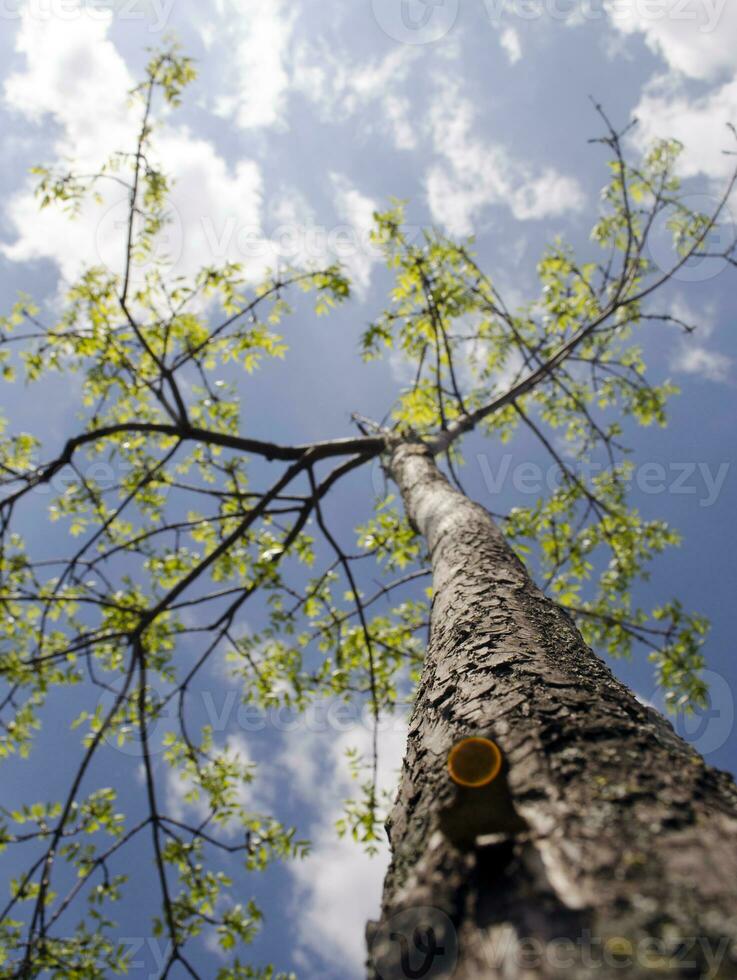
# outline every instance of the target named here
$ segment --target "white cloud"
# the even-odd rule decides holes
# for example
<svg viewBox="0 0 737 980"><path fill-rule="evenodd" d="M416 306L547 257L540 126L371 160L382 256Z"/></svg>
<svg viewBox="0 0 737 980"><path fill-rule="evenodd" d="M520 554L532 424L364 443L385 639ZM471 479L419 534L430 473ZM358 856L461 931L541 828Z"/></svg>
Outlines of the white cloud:
<svg viewBox="0 0 737 980"><path fill-rule="evenodd" d="M684 151L679 163L681 173L685 178L702 174L714 178L723 178L731 174L735 164L734 157L724 152L737 150L737 144L727 125L737 123L737 76L731 81L696 97L691 97L677 79L671 76L655 78L647 87L635 111L639 123L635 135L639 145L647 146L657 139L676 138L684 144Z"/></svg>
<svg viewBox="0 0 737 980"><path fill-rule="evenodd" d="M37 18L25 7L16 40L16 50L25 57L25 66L6 81L5 104L38 124L51 119L58 127L58 137L52 152L57 159L73 159L75 169L93 173L113 152L130 148L136 136L140 112L128 106L128 92L135 81L108 35L112 17L91 16L80 6L74 19ZM225 260L250 261L254 277L274 262L275 250L269 243L261 243L255 251L248 244L261 231L262 183L259 167L252 161L243 160L231 170L209 142L191 135L187 129L164 124L156 136L156 159L175 180L171 201L171 223L163 234L159 254L169 256L172 274L192 275L201 265ZM30 183L8 200L5 207L9 225L16 231L16 240L1 247L4 254L14 262L46 258L56 263L65 281L73 281L85 266L102 263L117 273L122 270L126 191L115 183L100 182L103 204L87 201L74 221L54 205L40 212Z"/></svg>
<svg viewBox="0 0 737 980"><path fill-rule="evenodd" d="M582 209L584 197L578 182L548 167L536 174L532 168L513 159L502 146L485 141L473 134L474 111L470 100L462 97L457 88L449 87L434 106L431 115L431 130L436 153L445 158L446 163L432 166L426 176L426 190L428 202L433 215L451 234L464 235L472 233L484 208L496 204L506 204L518 220L530 220Z"/></svg>
<svg viewBox="0 0 737 980"><path fill-rule="evenodd" d="M623 3L619 0L609 0L607 10L614 26L624 36L642 35L649 47L663 58L670 71L651 80L634 112L640 121L636 140L644 147L655 139L675 137L685 145L681 169L683 176L702 174L721 179L732 171L734 160L723 152L735 149L734 139L727 129L727 123L737 123L737 6L732 0L702 0L685 4L682 0L651 0L650 7L645 3ZM695 95L685 83L690 79L711 82L712 87Z"/></svg>
<svg viewBox="0 0 737 980"><path fill-rule="evenodd" d="M73 157L82 171L94 170L113 152L129 145L135 133L136 120L126 101L126 94L134 83L125 63L107 36L113 16L89 15L78 4L77 17L66 19L35 17L29 5L24 7L16 41L16 51L25 57L25 67L8 78L4 87L5 104L37 124L55 122L59 128L59 138L54 148L55 155L62 158ZM14 244L3 248L4 253L15 262L44 257L55 260L66 278L75 277L83 265L101 261L96 249L102 211L92 205L86 206L74 222L53 206L40 213L30 184L6 204L6 212L10 223L19 236ZM123 191L107 195L106 208L121 199Z"/></svg>
<svg viewBox="0 0 737 980"><path fill-rule="evenodd" d="M411 105L408 98L387 93L383 100L383 106L386 118L391 127L394 143L397 149L406 150L414 149L417 144L417 137L411 121Z"/></svg>
<svg viewBox="0 0 737 980"><path fill-rule="evenodd" d="M347 63L345 67L352 77L346 84L349 93L359 100L367 100L375 98L387 90L391 84L406 80L410 67L416 57L413 50L399 47L390 51L383 59L371 61L360 65L355 65L351 68Z"/></svg>
<svg viewBox="0 0 737 980"><path fill-rule="evenodd" d="M165 170L176 175L172 198L183 228L182 257L177 269L179 274L190 274L203 263L215 263L227 260L253 262L256 267L252 271L257 275L274 257L267 252L255 252L251 255L247 244L249 235L255 235L261 228L262 194L262 179L260 169L255 162L243 159L231 170L209 142L192 137L186 130L166 134L159 144L159 151Z"/></svg>
<svg viewBox="0 0 737 980"><path fill-rule="evenodd" d="M30 5L23 6L14 49L25 58L25 68L7 77L4 88L5 103L38 124L51 118L60 125L63 136L59 151L71 153L83 164L98 161L120 148L122 140L130 136L133 115L126 105L126 96L134 81L123 60L107 36L112 22L112 12L95 11L94 15L74 0L69 1L70 18L36 16Z"/></svg>
<svg viewBox="0 0 737 980"><path fill-rule="evenodd" d="M166 267L172 274L190 276L205 264L217 264L228 260L245 262L253 278L259 276L275 259L275 250L261 235L261 208L262 188L259 168L252 161L241 161L232 172L210 143L190 136L185 130L161 132L156 145L158 157L165 171L176 176L170 200L170 223L159 239L159 255L166 258ZM45 258L55 262L65 282L73 281L85 266L103 264L116 273L122 272L124 254L122 229L127 215L125 194L102 186L103 204L86 201L79 216L72 220L59 208L52 206L40 213L30 184L8 202L6 213L18 237L1 250L14 262ZM141 277L145 270L145 266L134 269L134 276ZM132 129L122 145L130 145Z"/></svg>
<svg viewBox="0 0 737 980"><path fill-rule="evenodd" d="M732 362L729 357L721 353L699 346L683 342L679 347L671 360L671 368L676 371L701 377L706 380L717 382L727 382L730 377Z"/></svg>
<svg viewBox="0 0 737 980"><path fill-rule="evenodd" d="M671 305L671 315L682 323L694 328L696 333L679 338L670 357L671 370L693 375L715 382L725 382L729 381L732 364L731 358L717 351L712 350L697 341L707 340L712 336L717 324L717 314L714 305L708 305L698 311L689 306L682 296L678 296Z"/></svg>
<svg viewBox="0 0 737 980"><path fill-rule="evenodd" d="M506 53L510 63L515 65L522 57L522 50L520 37L518 31L512 27L508 27L503 29L500 35L500 42L503 49Z"/></svg>
<svg viewBox="0 0 737 980"><path fill-rule="evenodd" d="M626 35L641 33L652 50L662 55L672 68L693 78L710 79L725 71L734 72L737 43L737 6L730 0L700 0L696 3L682 0L642 0L636 3L619 0L607 0L605 7L615 27Z"/></svg>
<svg viewBox="0 0 737 980"><path fill-rule="evenodd" d="M701 338L710 338L717 324L717 311L714 303L707 304L697 311L680 295L675 298L670 307L670 314L680 322L694 328Z"/></svg>
<svg viewBox="0 0 737 980"><path fill-rule="evenodd" d="M288 53L296 16L283 0L216 0L218 20L213 26L211 10L207 9L207 21L201 25L200 31L205 43L216 44L216 51L223 64L220 86L226 91L216 99L215 109L218 114L232 121L242 129L271 126L284 123L289 82Z"/></svg>
<svg viewBox="0 0 737 980"><path fill-rule="evenodd" d="M313 207L304 195L295 188L287 188L276 198L270 203L269 216L277 225L300 225L307 226L314 225L316 221L316 215Z"/></svg>
<svg viewBox="0 0 737 980"><path fill-rule="evenodd" d="M348 271L355 287L361 292L366 290L370 282L372 268L382 258L379 250L371 244L370 237L374 224L373 214L378 208L377 202L365 195L354 186L347 177L333 172L330 177L333 190L336 213L349 225L344 235L337 234L341 229L336 229L333 245L334 256L343 263Z"/></svg>
<svg viewBox="0 0 737 980"><path fill-rule="evenodd" d="M326 829L315 837L313 851L309 857L293 866L298 892L293 913L298 925L300 943L304 950L328 962L343 964L345 978L361 976L361 967L366 958L365 929L367 921L378 918L382 884L388 861L387 848L382 846L381 852L372 858L365 855L358 844L348 839L338 839L335 829Z"/></svg>
<svg viewBox="0 0 737 980"><path fill-rule="evenodd" d="M269 221L268 231L278 252L288 264L304 267L329 264L332 260L329 253L327 236L324 230L319 227L315 210L303 194L293 187L284 188L270 203L266 213Z"/></svg>
<svg viewBox="0 0 737 980"><path fill-rule="evenodd" d="M314 208L303 194L294 187L283 188L268 204L265 217L268 223L264 235L253 243L252 250L273 262L281 259L289 265L305 268L315 268L338 262L342 264L349 276L353 287L360 295L364 294L370 283L373 266L381 259L380 252L371 244L370 237L374 222L373 215L377 208L377 202L363 193L344 175L331 173L328 179L336 221L326 223L320 222Z"/></svg>
<svg viewBox="0 0 737 980"><path fill-rule="evenodd" d="M418 55L413 48L397 47L382 58L358 63L346 53L332 50L325 45L315 45L301 44L296 51L295 86L314 102L323 114L334 117L344 118L388 93L391 87L406 81L410 67Z"/></svg>
<svg viewBox="0 0 737 980"><path fill-rule="evenodd" d="M190 277L204 264L243 262L248 278L255 281L280 260L303 266L343 260L359 291L367 289L377 254L368 242L376 204L344 178L333 174L334 205L341 227L320 227L308 202L293 187L282 191L269 208L269 232L264 232L264 190L260 167L247 158L230 168L211 143L193 135L186 129L163 123L156 134L155 149L158 162L174 180L171 196L171 222L161 237L158 250L171 274ZM9 78L5 92L7 105L36 122L49 118L59 125L54 157L74 159L77 168L93 173L112 152L130 147L140 120L127 104L127 94L135 81L108 35L112 17L87 16L81 7L76 18L59 21L32 17L26 8L17 37L17 50L25 57L24 67ZM101 183L102 205L87 200L74 221L54 205L40 213L31 182L7 201L5 211L16 240L0 245L2 253L17 262L48 258L58 266L63 282L73 282L86 266L103 264L115 272L123 271L123 230L127 216L126 192L114 183ZM239 68L266 80L255 85L257 104L250 99L244 77L237 79L234 112L241 125L268 125L282 113L287 78L279 69L293 18L284 16L283 5L247 4L242 25L228 1L218 5L221 16L239 26L233 28L246 46ZM378 98L389 78L398 72L403 59L392 56L346 77L345 90L357 103ZM399 142L410 144L413 137L407 119L408 106L398 95L384 100ZM252 63L261 47L270 49L263 66ZM133 270L141 278L145 267Z"/></svg>
<svg viewBox="0 0 737 980"><path fill-rule="evenodd" d="M397 46L382 58L358 63L346 54L332 51L325 45L314 46L303 44L297 49L293 84L310 99L323 119L340 122L373 105L379 107L381 120L389 131L396 149L409 150L416 146L417 138L411 115L410 101L397 91L407 80L412 65L419 55L417 50L409 46Z"/></svg>
<svg viewBox="0 0 737 980"><path fill-rule="evenodd" d="M370 751L370 730L357 725L335 737L325 733L309 735L302 732L288 741L281 759L305 803L317 808L321 819L311 832L313 848L309 858L289 866L297 884L293 915L297 924L301 952L307 963L313 963L312 975L319 975L313 961L341 962L345 980L365 976L365 922L378 916L383 879L388 862L388 844L382 844L378 855L370 859L353 840L339 840L334 823L341 815L344 800L356 794L359 785L349 778L345 753L351 746L366 754ZM379 751L379 786L393 793L406 742L406 726L398 721L380 734Z"/></svg>

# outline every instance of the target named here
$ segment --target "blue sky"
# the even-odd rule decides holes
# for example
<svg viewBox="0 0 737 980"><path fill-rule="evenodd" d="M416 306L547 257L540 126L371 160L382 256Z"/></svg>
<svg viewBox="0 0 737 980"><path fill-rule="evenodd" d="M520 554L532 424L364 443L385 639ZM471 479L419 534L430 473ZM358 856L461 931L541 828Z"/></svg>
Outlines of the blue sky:
<svg viewBox="0 0 737 980"><path fill-rule="evenodd" d="M606 173L603 149L587 142L601 130L588 96L600 100L618 125L638 115L633 150L662 135L684 141L683 174L694 194L713 201L734 161L722 151L735 148L725 124L737 121L737 7L728 0L372 0L303 0L290 4L277 0L0 0L0 108L4 161L0 177L0 296L5 307L22 288L53 308L60 289L88 263L119 264L120 203L112 196L71 223L51 210L38 215L26 170L33 164L71 156L88 168L130 142L133 124L125 98L151 47L173 29L199 64L200 76L183 107L162 126L158 152L177 181L168 247L177 274L228 259L245 262L254 276L280 258L297 262L341 258L355 280L355 300L328 320L315 321L302 307L286 327L292 351L285 365L257 376L244 391L244 425L251 435L293 441L349 434L351 411L381 417L402 374L402 365L363 366L355 354L361 327L380 310L387 279L368 241L372 213L393 195L408 199L408 222L418 227L430 222L455 235L475 234L483 264L512 306L532 293L536 260L546 243L560 233L585 252ZM642 599L680 597L715 623L707 648L716 714L689 731L713 765L737 768L733 691L737 688L734 556L737 552L734 451L737 440L734 304L736 270L709 263L688 270L670 286L662 305L700 323L691 338L655 328L644 342L655 378L673 377L682 387L669 430L632 433L639 465L632 495L647 516L667 518L685 534L684 546L659 563ZM329 980L361 976L364 920L376 912L386 854L371 862L335 836L333 825L349 785L343 750L369 740L365 725L317 716L294 731L270 718L266 730L239 717L224 673L214 668L204 712L222 717L221 735L234 752L259 760L266 775L250 790L265 807L274 806L314 840L312 859L274 872L254 885L270 917L257 956ZM536 447L519 438L509 450L474 438L467 443L464 481L474 497L500 513L535 494L548 465ZM8 413L55 443L73 425L75 392L61 384L48 387L44 399L14 391ZM344 539L367 512L373 487L364 475L333 503ZM402 753L403 727L395 722L383 736L382 767L387 787ZM643 697L659 702L645 661L614 667ZM111 763L131 800L136 792L136 761L110 752ZM132 977L147 977L155 968L157 946L144 937ZM60 733L47 730L38 760L64 759ZM142 936L138 902L125 905L121 935ZM168 788L173 806L181 795L174 780ZM43 780L64 775L55 763Z"/></svg>

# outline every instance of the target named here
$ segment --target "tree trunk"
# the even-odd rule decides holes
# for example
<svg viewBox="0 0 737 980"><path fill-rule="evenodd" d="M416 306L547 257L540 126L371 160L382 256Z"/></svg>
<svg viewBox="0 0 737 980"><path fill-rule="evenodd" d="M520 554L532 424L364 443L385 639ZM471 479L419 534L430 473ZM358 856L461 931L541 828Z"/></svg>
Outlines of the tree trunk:
<svg viewBox="0 0 737 980"><path fill-rule="evenodd" d="M396 980L407 977L523 980L582 980L586 978L737 978L737 789L731 777L708 767L657 712L642 705L585 644L570 617L541 593L487 512L452 488L422 444L402 444L393 453L390 470L401 491L409 519L426 540L432 559L434 594L429 649L412 717L398 796L387 827L394 857L386 879L381 923L369 923L370 976ZM508 800L494 803L452 784L446 766L448 751L458 740L477 734L494 740L504 752Z"/></svg>

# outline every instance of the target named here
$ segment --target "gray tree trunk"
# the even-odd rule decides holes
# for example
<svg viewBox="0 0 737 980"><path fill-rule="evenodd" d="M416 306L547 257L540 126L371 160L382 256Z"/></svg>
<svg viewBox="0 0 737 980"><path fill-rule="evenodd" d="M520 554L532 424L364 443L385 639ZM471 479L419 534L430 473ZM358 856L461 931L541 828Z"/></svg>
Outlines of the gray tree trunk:
<svg viewBox="0 0 737 980"><path fill-rule="evenodd" d="M427 542L432 559L434 592L430 643L411 722L399 793L387 827L394 857L386 879L381 922L368 926L370 976L393 980L409 977L518 980L581 980L591 978L736 978L737 970L737 789L731 777L708 767L660 714L642 705L585 644L572 620L536 587L487 512L452 488L422 445L404 444L396 448L390 465L410 519ZM496 740L506 758L506 800L456 788L447 774L446 761L450 747L469 734Z"/></svg>

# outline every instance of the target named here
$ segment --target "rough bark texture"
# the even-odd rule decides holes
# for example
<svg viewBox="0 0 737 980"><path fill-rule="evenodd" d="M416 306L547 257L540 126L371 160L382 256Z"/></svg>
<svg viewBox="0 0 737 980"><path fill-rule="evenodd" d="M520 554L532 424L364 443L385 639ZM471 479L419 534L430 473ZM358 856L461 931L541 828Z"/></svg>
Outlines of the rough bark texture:
<svg viewBox="0 0 737 980"><path fill-rule="evenodd" d="M453 489L420 444L397 447L391 465L411 521L426 539L432 558L434 590L430 645L412 718L398 797L388 827L394 857L385 884L382 922L369 924L370 976L389 980L410 976L525 980L664 977L737 978L737 789L731 777L708 767L658 713L642 705L585 644L573 622L535 586L486 511ZM508 806L462 800L447 776L446 755L456 740L475 733L495 739L507 758ZM472 826L472 845L456 832L459 825ZM507 818L512 805L521 819L517 826Z"/></svg>

